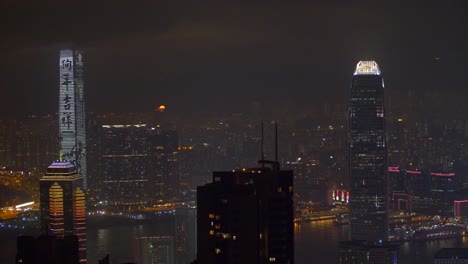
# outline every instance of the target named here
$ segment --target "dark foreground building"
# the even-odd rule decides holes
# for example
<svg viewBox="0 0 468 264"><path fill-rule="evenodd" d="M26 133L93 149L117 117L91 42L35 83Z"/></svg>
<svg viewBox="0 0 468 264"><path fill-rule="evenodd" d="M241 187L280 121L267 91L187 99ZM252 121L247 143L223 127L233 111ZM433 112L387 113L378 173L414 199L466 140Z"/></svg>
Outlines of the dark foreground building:
<svg viewBox="0 0 468 264"><path fill-rule="evenodd" d="M358 241L345 241L340 243L340 264L364 264L368 263L371 264L398 264L398 255L399 245L395 244L384 243L380 244L372 244L365 241Z"/></svg>
<svg viewBox="0 0 468 264"><path fill-rule="evenodd" d="M435 255L434 260L434 264L463 264L467 263L468 264L468 249L466 248L441 248Z"/></svg>
<svg viewBox="0 0 468 264"><path fill-rule="evenodd" d="M80 263L78 244L78 237L73 235L71 236L66 236L62 238L58 238L55 236L48 236L44 235L37 238L30 236L21 236L17 238L17 248L16 263L27 264L76 264Z"/></svg>
<svg viewBox="0 0 468 264"><path fill-rule="evenodd" d="M210 264L214 263L225 264L235 263L256 264L273 263L294 264L294 237L293 214L293 172L280 170L278 162L261 161L263 167L213 173L213 183L198 187L197 196L197 243L198 247L197 258L198 263ZM273 167L265 167L264 164L271 164Z"/></svg>

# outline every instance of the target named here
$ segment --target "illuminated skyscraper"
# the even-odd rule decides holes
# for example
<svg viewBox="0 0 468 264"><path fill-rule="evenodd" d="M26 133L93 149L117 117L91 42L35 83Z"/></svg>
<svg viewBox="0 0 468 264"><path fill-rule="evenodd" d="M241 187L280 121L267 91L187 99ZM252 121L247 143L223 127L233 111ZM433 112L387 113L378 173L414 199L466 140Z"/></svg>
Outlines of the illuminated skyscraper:
<svg viewBox="0 0 468 264"><path fill-rule="evenodd" d="M59 123L60 149L60 159L68 161L74 165L83 178L83 187L87 189L86 164L86 154L85 111L84 95L82 51L78 50L62 49L60 53L59 63L60 81L59 110Z"/></svg>
<svg viewBox="0 0 468 264"><path fill-rule="evenodd" d="M386 130L384 99L384 83L378 66L375 61L360 61L357 65L354 73L351 88L349 127L350 161L350 212L351 240L362 240L370 242L386 241L388 236L388 226L387 165Z"/></svg>
<svg viewBox="0 0 468 264"><path fill-rule="evenodd" d="M41 233L48 235L55 235L58 239L62 239L66 236L73 235L77 236L79 249L80 263L86 263L86 221L85 194L83 188L83 178L76 171L75 167L69 162L54 162L48 167L47 172L40 180L40 201Z"/></svg>

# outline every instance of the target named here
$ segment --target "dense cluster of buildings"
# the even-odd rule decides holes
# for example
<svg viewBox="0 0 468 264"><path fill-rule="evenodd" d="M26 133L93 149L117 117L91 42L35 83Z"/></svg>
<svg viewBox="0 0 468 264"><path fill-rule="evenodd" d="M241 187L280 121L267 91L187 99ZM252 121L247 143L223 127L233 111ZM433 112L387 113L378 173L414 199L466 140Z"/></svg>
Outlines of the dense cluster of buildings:
<svg viewBox="0 0 468 264"><path fill-rule="evenodd" d="M177 129L168 116L166 107L161 105L148 115L90 115L85 118L82 52L78 50L62 50L60 54L60 82L59 111L58 117L30 117L27 122L0 122L0 154L1 166L25 171L28 176L32 171L45 172L37 181L40 195L41 237L19 237L17 263L39 263L32 259L40 259L48 263L86 263L86 221L87 209L92 211L129 212L147 209L159 205L197 201L197 228L188 229L187 217L176 217L174 236L138 237L133 244L137 263L177 264L194 261L196 251L196 263L294 263L294 206L313 203L324 208L338 201L349 209L350 240L340 243L340 263L397 263L398 246L389 242L389 210L468 217L468 207L463 188L467 173L466 146L458 144L468 136L468 124L464 128L458 123L445 124L441 134L436 135L428 123L409 124L406 117L389 117L384 81L377 63L373 61L360 61L356 67L350 89L349 116L342 106L324 110L331 119L311 121L310 115L281 123L281 133L270 134L260 130L260 123L241 114L209 121L206 125L198 124ZM16 175L18 181L7 184L14 177L0 174L0 179L12 188L23 188L24 173ZM175 213L195 218L193 211L181 209ZM259 166L251 166L260 157ZM49 254L40 255L45 249Z"/></svg>

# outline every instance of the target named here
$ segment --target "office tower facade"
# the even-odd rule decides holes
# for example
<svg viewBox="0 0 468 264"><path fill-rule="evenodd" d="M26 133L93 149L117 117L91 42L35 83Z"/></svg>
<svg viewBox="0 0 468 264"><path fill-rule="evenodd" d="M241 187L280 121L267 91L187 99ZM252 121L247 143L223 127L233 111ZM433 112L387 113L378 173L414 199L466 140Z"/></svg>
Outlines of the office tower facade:
<svg viewBox="0 0 468 264"><path fill-rule="evenodd" d="M213 183L198 187L197 194L197 261L201 263L269 263L294 264L293 192L293 172L280 170L278 163L272 162L273 168L266 167L219 172L213 172Z"/></svg>
<svg viewBox="0 0 468 264"><path fill-rule="evenodd" d="M83 185L83 178L77 172L75 167L69 162L54 162L47 168L47 172L40 180L40 217L41 233L48 235L53 235L60 239L72 235L76 236L78 240L80 263L86 263L86 219L85 196Z"/></svg>
<svg viewBox="0 0 468 264"><path fill-rule="evenodd" d="M148 158L149 146L146 124L128 124L124 125L102 125L99 132L100 158L100 166L99 189L96 193L96 200L108 208L123 209L135 209L145 207L149 201L151 188L150 183L148 166L149 166Z"/></svg>
<svg viewBox="0 0 468 264"><path fill-rule="evenodd" d="M83 71L83 65L82 50L61 49L60 53L59 64L60 83L59 106L59 126L60 148L60 159L72 163L76 168L78 172L83 178L83 186L86 190L87 185L86 162L86 134L84 90Z"/></svg>
<svg viewBox="0 0 468 264"><path fill-rule="evenodd" d="M192 208L177 208L175 212L175 253L176 260L175 264L184 264L189 263L196 259L197 244L196 243L197 236L196 231L196 209Z"/></svg>
<svg viewBox="0 0 468 264"><path fill-rule="evenodd" d="M384 84L379 67L375 61L361 61L357 64L352 81L349 115L349 129L350 181L350 216L351 240L364 240L370 242L386 241L388 236L388 225L387 164L386 131L384 95Z"/></svg>
<svg viewBox="0 0 468 264"><path fill-rule="evenodd" d="M178 196L180 180L178 170L179 159L178 158L178 137L176 131L165 131L157 127L148 130L148 140L150 145L149 158L150 165L149 166L152 179L152 184L154 190L153 197L156 200L168 201L172 200Z"/></svg>
<svg viewBox="0 0 468 264"><path fill-rule="evenodd" d="M135 263L142 264L175 264L174 249L174 241L173 237L164 236L162 237L144 237L136 238L134 242L135 256Z"/></svg>

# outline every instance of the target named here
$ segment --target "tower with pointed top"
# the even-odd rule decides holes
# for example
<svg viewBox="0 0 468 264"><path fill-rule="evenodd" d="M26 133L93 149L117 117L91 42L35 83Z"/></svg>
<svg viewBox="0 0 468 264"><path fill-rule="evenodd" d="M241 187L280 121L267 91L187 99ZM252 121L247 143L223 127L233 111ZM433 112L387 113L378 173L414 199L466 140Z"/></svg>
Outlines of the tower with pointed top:
<svg viewBox="0 0 468 264"><path fill-rule="evenodd" d="M384 84L380 69L375 61L360 61L357 65L352 79L349 115L349 141L350 191L350 214L351 240L362 240L372 243L388 241L388 212L387 161L385 108L384 101Z"/></svg>

